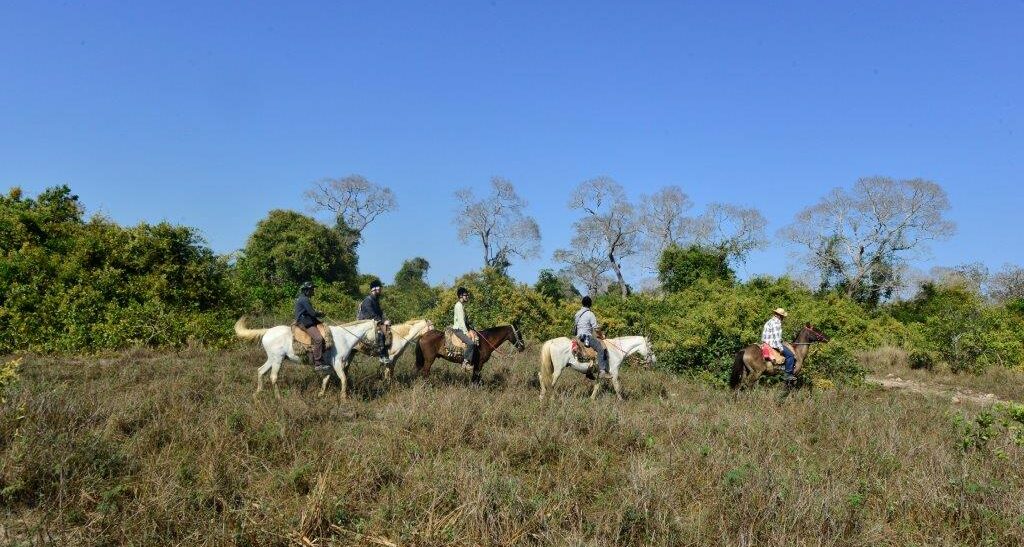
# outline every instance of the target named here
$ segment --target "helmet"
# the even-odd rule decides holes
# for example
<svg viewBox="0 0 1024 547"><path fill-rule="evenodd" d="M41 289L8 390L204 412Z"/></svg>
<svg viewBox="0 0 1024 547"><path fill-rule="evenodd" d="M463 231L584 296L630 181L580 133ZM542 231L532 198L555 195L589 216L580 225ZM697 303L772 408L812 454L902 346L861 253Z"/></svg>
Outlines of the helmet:
<svg viewBox="0 0 1024 547"><path fill-rule="evenodd" d="M469 293L468 289L464 287L459 287L457 290L457 296L460 297L464 295L468 295Z"/></svg>
<svg viewBox="0 0 1024 547"><path fill-rule="evenodd" d="M583 307L589 307L592 305L592 301L591 297L588 295L583 297L581 302Z"/></svg>
<svg viewBox="0 0 1024 547"><path fill-rule="evenodd" d="M378 279L373 279L375 280L371 281L369 286L371 290L375 288L381 288L382 284L380 280Z"/></svg>
<svg viewBox="0 0 1024 547"><path fill-rule="evenodd" d="M300 287L300 291L304 293L307 293L311 291L315 288L312 282L308 281L305 281Z"/></svg>

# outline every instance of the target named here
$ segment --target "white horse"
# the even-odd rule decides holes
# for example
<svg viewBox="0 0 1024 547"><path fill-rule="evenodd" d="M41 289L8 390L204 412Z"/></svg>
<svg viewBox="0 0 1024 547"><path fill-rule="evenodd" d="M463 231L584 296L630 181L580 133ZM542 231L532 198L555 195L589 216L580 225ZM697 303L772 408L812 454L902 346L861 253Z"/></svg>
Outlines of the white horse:
<svg viewBox="0 0 1024 547"><path fill-rule="evenodd" d="M257 394L261 392L263 387L263 376L269 371L275 397L280 398L277 382L280 367L285 358L299 363L302 359L294 353L292 329L290 325L280 325L270 328L250 329L245 326L245 316L236 321L234 331L239 338L250 340L260 339L268 359L259 369L257 375ZM334 347L324 350L324 361L330 363L341 384L342 397L347 397L347 370L353 349L361 341L374 344L374 320L365 320L342 325L329 327L334 343ZM319 395L324 396L331 375L324 375Z"/></svg>
<svg viewBox="0 0 1024 547"><path fill-rule="evenodd" d="M571 351L571 338L561 337L545 341L541 349L541 361L539 375L541 393L539 397L543 400L548 389L554 393L554 386L563 371L569 367L581 373L587 373L591 365L589 361L579 362ZM656 357L647 338L643 336L625 336L602 340L608 352L609 371L616 396L622 400L619 372L621 364L626 356L636 353L642 355L649 366L656 362ZM590 399L595 399L600 391L601 381L595 380Z"/></svg>
<svg viewBox="0 0 1024 547"><path fill-rule="evenodd" d="M280 398L277 382L278 372L285 357L295 362L301 362L300 357L294 353L291 326L283 325L262 329L247 329L244 316L235 324L234 331L239 338L253 340L260 338L268 359L258 370L256 394L262 391L264 375L269 371L276 398ZM330 364L335 374L339 379L343 398L347 398L348 392L347 372L356 347L360 342L370 346L375 344L375 322L371 320L363 320L341 325L329 326L335 346L324 352L324 360ZM388 351L393 360L400 356L411 340L415 340L431 327L431 323L423 319L419 319L392 326L393 341ZM331 376L326 374L322 381L319 396L324 395ZM385 369L385 377L390 377L390 369Z"/></svg>

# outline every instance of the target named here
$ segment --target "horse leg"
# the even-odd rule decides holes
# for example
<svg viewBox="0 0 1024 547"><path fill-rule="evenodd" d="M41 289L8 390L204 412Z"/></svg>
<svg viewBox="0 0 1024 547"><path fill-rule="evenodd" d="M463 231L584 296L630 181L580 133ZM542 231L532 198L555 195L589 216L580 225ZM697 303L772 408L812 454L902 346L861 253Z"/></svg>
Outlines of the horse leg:
<svg viewBox="0 0 1024 547"><path fill-rule="evenodd" d="M562 373L565 369L567 365L555 365L554 370L552 376L551 383L550 387L553 394L554 392L555 386Z"/></svg>
<svg viewBox="0 0 1024 547"><path fill-rule="evenodd" d="M422 377L425 378L429 377L430 371L433 363L436 359L436 355L428 359L424 357L423 362L418 365L418 367Z"/></svg>
<svg viewBox="0 0 1024 547"><path fill-rule="evenodd" d="M755 387L761 376L763 375L764 369L753 369L749 375L748 374L747 383L748 389Z"/></svg>
<svg viewBox="0 0 1024 547"><path fill-rule="evenodd" d="M602 384L601 384L600 380L594 380L594 384L590 398L590 399L595 401L601 389Z"/></svg>
<svg viewBox="0 0 1024 547"><path fill-rule="evenodd" d="M340 387L343 399L348 399L348 380L347 375L348 369L351 364L351 360L345 360L341 368L341 372L338 374L340 382Z"/></svg>
<svg viewBox="0 0 1024 547"><path fill-rule="evenodd" d="M263 387L263 376L270 370L273 365L272 357L268 357L267 361L258 369L257 378L257 388L254 397L258 395L262 391Z"/></svg>
<svg viewBox="0 0 1024 547"><path fill-rule="evenodd" d="M281 361L278 361L272 365L270 374L271 380L275 395L276 400L280 400L281 398L277 382L278 378L279 370L281 365Z"/></svg>
<svg viewBox="0 0 1024 547"><path fill-rule="evenodd" d="M624 399L621 392L621 385L617 373L615 373L612 378L612 382L616 396L619 401L623 401Z"/></svg>

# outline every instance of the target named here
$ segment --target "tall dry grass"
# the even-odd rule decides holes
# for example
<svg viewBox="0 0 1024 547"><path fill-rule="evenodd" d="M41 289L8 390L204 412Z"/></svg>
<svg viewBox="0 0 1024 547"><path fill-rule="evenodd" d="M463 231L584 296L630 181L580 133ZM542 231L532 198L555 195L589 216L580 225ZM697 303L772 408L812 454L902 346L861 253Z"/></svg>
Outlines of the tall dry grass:
<svg viewBox="0 0 1024 547"><path fill-rule="evenodd" d="M567 545L1014 545L1024 543L1024 482L1020 470L1022 448L1003 436L980 448L965 449L953 419L955 412L943 401L869 389L799 392L780 400L778 390L762 389L739 396L655 371L623 370L627 401L618 404L610 393L591 403L580 375L570 373L554 400L543 404L537 398L535 353L489 362L482 387L470 387L464 374L441 363L428 383L414 378L408 362L401 364L395 386L384 386L368 361L354 366L353 400L316 399L317 379L310 370L293 365L282 369L283 400L252 396L260 351L245 349L223 354L192 350L176 354L127 353L112 359L53 360L25 358L21 383L0 412L1 543L100 545L351 545Z"/></svg>

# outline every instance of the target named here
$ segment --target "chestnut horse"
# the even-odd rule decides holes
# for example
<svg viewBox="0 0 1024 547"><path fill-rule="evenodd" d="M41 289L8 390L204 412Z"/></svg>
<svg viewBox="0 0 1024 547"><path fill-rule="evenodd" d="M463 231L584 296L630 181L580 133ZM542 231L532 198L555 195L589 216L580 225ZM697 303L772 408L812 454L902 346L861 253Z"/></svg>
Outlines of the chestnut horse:
<svg viewBox="0 0 1024 547"><path fill-rule="evenodd" d="M520 353L525 349L525 342L518 329L513 325L504 325L481 330L474 330L479 338L479 344L474 356L472 378L472 382L479 383L482 366L488 361L494 351L506 341L510 341ZM463 363L461 349L456 356L447 355L444 331L430 330L420 338L416 347L415 358L416 369L425 377L429 376L431 366L436 359L441 358L459 364Z"/></svg>
<svg viewBox="0 0 1024 547"><path fill-rule="evenodd" d="M760 345L750 345L738 351L736 355L729 382L730 387L734 389L752 388L763 374L773 375L783 371L783 365L775 365L763 358ZM791 347L796 359L794 374L799 374L811 344L818 342L828 342L829 338L817 330L808 322L798 333Z"/></svg>

